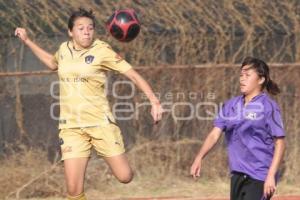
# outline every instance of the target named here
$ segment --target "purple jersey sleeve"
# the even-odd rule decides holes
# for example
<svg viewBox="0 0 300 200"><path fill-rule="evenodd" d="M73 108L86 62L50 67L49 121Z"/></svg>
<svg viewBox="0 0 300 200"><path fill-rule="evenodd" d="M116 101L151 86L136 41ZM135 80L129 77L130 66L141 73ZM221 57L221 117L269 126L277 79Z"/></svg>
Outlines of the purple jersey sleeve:
<svg viewBox="0 0 300 200"><path fill-rule="evenodd" d="M266 121L269 131L270 134L274 137L284 137L285 135L285 133L282 119L281 115L280 110L277 104L273 102L271 105L272 105L272 109L268 111L266 117Z"/></svg>
<svg viewBox="0 0 300 200"><path fill-rule="evenodd" d="M226 128L226 123L224 115L225 115L225 105L224 103L222 107L219 111L219 112L214 121L214 126L220 128L223 132Z"/></svg>

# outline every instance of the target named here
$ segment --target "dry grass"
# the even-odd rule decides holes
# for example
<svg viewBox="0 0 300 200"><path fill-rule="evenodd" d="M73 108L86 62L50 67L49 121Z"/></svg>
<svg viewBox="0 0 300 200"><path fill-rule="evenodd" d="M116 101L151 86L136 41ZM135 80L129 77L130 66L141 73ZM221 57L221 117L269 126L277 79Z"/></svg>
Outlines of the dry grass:
<svg viewBox="0 0 300 200"><path fill-rule="evenodd" d="M136 176L134 181L127 185L118 183L111 173L104 161L95 156L90 160L86 178L86 187L87 195L92 199L105 199L127 197L176 196L215 196L216 194L212 186L217 184L219 188L218 195L223 197L228 192L227 184L221 179L217 178L213 181L209 180L207 174L203 175L202 182L195 182L192 178L188 176L188 171L179 168L177 162L179 162L178 158L182 159L181 155L177 155L171 147L190 144L192 142L183 141L181 142L169 143L159 148L160 144L152 142L148 142L134 148L128 153L129 158L134 169ZM48 162L45 155L46 153L42 151L32 149L30 150L14 154L1 161L0 172L1 170L0 187L0 198L15 199L30 198L37 197L42 198L60 196L64 196L65 192L62 163L52 164ZM166 162L166 156L169 156L169 162ZM158 152L152 152L155 148Z"/></svg>
<svg viewBox="0 0 300 200"><path fill-rule="evenodd" d="M37 149L33 150L29 148L28 150L19 152L1 159L1 164L0 168L1 174L0 180L1 190L1 194L0 198L8 197L11 196L17 199L21 197L42 196L40 197L51 196L58 194L61 194L63 189L62 185L58 180L63 180L61 175L62 173L61 166L52 164L47 161L45 152Z"/></svg>
<svg viewBox="0 0 300 200"><path fill-rule="evenodd" d="M220 164L219 159L216 154L218 149L215 150L204 164L201 177L196 181L191 178L188 174L188 169L191 163L185 160L188 157L192 157L193 155L189 148L194 145L199 145L199 142L185 140L174 142L168 142L163 144L149 141L136 146L128 152L128 156L135 171L135 178L133 182L127 185L118 183L111 173L104 161L93 155L88 166L85 185L87 197L92 200L107 199L116 199L132 197L176 197L227 197L229 193L229 176L221 176L216 172L224 169L224 165ZM52 164L47 161L45 152L35 149L31 149L12 155L1 161L0 172L1 170L0 185L0 199L27 199L34 200L43 199L60 200L65 194L65 190L62 163ZM279 184L278 195L285 195L300 194L299 188L285 180ZM179 151L180 148L185 149L185 151ZM214 170L209 163L213 163ZM187 165L183 168L178 165ZM167 155L170 158L166 159Z"/></svg>

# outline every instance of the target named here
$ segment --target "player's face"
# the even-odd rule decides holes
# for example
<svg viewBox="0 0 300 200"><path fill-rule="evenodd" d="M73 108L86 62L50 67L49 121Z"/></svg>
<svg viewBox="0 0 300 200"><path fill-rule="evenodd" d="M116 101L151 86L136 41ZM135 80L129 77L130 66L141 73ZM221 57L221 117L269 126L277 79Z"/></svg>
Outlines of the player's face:
<svg viewBox="0 0 300 200"><path fill-rule="evenodd" d="M92 19L85 17L79 17L74 21L74 25L72 30L70 31L69 29L69 36L72 37L75 47L80 49L89 47L92 44L94 35L94 28Z"/></svg>
<svg viewBox="0 0 300 200"><path fill-rule="evenodd" d="M241 69L240 76L240 92L246 95L250 94L254 92L258 92L261 90L263 82L264 82L264 78L260 78L257 73L255 69L251 68L251 66L246 65Z"/></svg>

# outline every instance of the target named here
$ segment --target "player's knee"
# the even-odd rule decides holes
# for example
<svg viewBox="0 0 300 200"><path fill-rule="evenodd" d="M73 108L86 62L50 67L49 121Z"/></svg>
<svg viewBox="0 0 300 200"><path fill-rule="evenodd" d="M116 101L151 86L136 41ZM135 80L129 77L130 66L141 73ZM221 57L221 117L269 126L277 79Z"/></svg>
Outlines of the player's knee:
<svg viewBox="0 0 300 200"><path fill-rule="evenodd" d="M123 175L118 177L119 182L126 184L131 182L132 181L134 176L133 172L128 172L127 174L123 174Z"/></svg>

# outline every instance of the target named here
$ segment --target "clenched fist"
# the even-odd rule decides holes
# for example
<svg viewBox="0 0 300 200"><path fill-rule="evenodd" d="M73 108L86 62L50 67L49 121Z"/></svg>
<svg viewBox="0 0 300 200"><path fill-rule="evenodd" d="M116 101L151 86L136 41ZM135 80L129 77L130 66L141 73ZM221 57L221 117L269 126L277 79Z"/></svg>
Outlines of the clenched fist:
<svg viewBox="0 0 300 200"><path fill-rule="evenodd" d="M15 32L15 36L20 37L18 38L24 42L26 42L28 40L28 36L26 30L23 28L17 27L19 28L16 28Z"/></svg>

